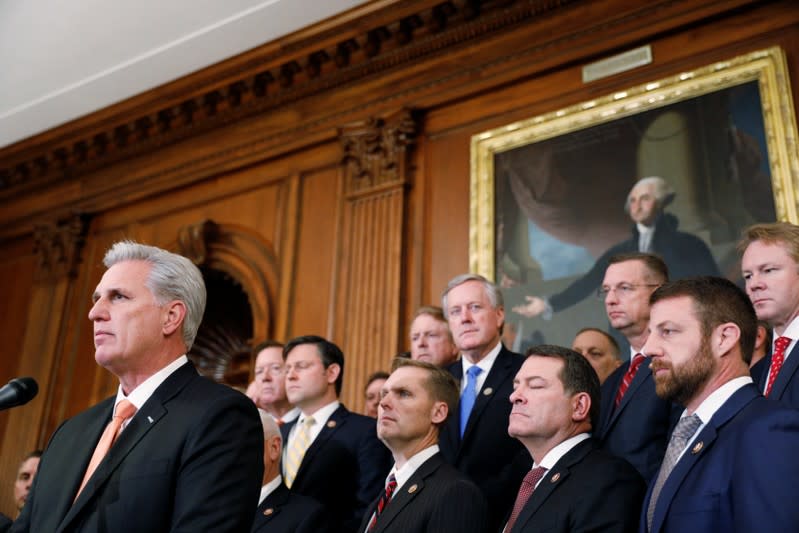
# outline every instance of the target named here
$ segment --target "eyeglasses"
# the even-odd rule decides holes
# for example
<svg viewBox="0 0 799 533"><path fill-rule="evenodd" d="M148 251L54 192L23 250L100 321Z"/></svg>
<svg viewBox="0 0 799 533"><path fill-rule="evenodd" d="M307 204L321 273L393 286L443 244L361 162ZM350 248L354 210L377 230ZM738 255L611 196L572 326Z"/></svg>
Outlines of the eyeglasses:
<svg viewBox="0 0 799 533"><path fill-rule="evenodd" d="M262 374L267 374L278 377L282 376L285 372L283 365L277 364L270 364L272 365L267 365L261 368L256 369L255 373L256 377Z"/></svg>
<svg viewBox="0 0 799 533"><path fill-rule="evenodd" d="M624 299L632 295L638 288L645 287L659 287L661 284L630 284L622 283L613 288L603 287L598 288L596 293L597 299L604 301L611 291L615 291L616 296L620 299Z"/></svg>

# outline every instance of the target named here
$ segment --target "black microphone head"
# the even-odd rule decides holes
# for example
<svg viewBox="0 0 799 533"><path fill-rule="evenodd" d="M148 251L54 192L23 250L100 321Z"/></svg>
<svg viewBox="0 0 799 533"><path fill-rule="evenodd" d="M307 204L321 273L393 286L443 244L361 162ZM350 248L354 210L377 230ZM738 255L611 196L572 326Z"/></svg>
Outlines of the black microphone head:
<svg viewBox="0 0 799 533"><path fill-rule="evenodd" d="M13 379L8 383L19 391L18 397L19 401L18 406L26 403L33 399L38 394L38 385L34 378L30 377L22 377Z"/></svg>

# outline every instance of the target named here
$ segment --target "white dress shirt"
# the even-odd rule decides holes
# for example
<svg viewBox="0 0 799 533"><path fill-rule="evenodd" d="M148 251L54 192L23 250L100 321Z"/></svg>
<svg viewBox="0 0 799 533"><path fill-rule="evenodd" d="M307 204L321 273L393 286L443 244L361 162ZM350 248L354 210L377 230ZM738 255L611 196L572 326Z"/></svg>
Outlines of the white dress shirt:
<svg viewBox="0 0 799 533"><path fill-rule="evenodd" d="M479 392L482 388L489 373L502 347L501 340L487 355L476 364L472 363L465 357L461 357L463 372L461 382L461 394L464 390L468 379L467 372L472 366L478 366L483 370L477 377L475 390Z"/></svg>
<svg viewBox="0 0 799 533"><path fill-rule="evenodd" d="M136 407L137 411L141 408L152 395L157 388L173 373L179 368L188 362L188 357L184 354L176 359L148 378L138 386L127 396L123 392L121 384L119 386L115 403L114 412L116 411L116 406L121 400L126 399ZM123 421L121 429L124 429L130 421L130 419Z"/></svg>

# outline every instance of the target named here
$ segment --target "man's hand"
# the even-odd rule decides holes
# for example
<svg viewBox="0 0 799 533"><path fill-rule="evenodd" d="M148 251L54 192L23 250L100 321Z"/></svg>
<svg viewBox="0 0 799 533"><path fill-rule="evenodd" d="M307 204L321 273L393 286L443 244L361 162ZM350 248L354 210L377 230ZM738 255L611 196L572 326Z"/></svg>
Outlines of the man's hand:
<svg viewBox="0 0 799 533"><path fill-rule="evenodd" d="M512 310L516 313L529 318L535 317L545 312L547 308L547 304L545 300L536 296L525 296L527 304L513 307Z"/></svg>

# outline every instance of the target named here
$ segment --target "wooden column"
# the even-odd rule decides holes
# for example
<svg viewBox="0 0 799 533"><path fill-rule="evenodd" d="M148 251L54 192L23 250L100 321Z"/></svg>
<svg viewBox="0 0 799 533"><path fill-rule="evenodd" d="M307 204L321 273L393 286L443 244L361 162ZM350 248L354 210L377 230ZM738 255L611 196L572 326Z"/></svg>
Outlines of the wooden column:
<svg viewBox="0 0 799 533"><path fill-rule="evenodd" d="M0 449L0 472L15 475L21 458L30 451L44 446L50 436L41 433L45 425L45 417L53 400L53 380L58 364L58 356L63 350L64 329L71 315L69 309L73 307L74 280L78 271L81 250L85 240L87 226L85 217L77 215L66 220L38 225L34 230L35 249L37 264L27 317L25 335L17 369L17 376L30 376L36 379L40 392L30 403L11 409ZM13 486L4 482L0 487L0 509L11 516L15 516L16 510L11 507L13 500Z"/></svg>
<svg viewBox="0 0 799 533"><path fill-rule="evenodd" d="M398 351L404 216L409 169L410 153L417 131L417 124L413 114L406 109L394 114L350 125L340 130L340 138L343 150L343 199L337 271L333 290L336 304L333 327L334 339L340 342L345 354L345 388L341 400L352 409L360 410L363 406L363 387L369 374L379 369L388 370L392 358Z"/></svg>

